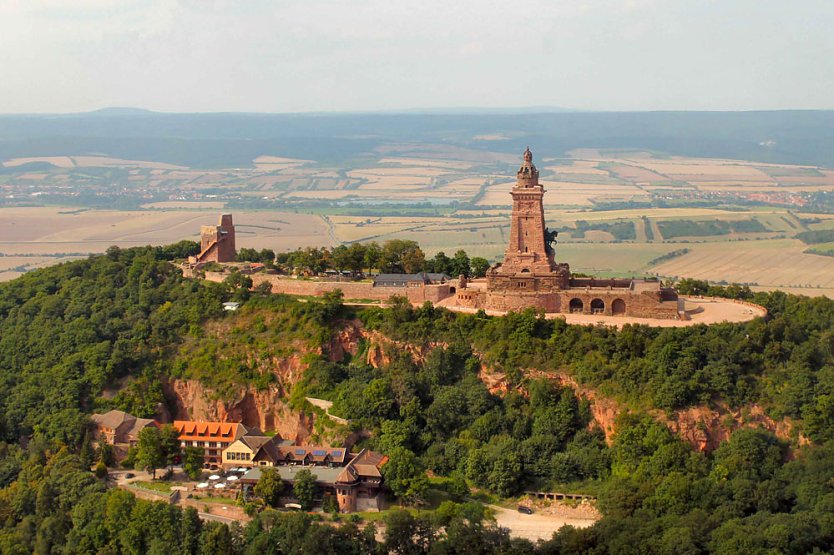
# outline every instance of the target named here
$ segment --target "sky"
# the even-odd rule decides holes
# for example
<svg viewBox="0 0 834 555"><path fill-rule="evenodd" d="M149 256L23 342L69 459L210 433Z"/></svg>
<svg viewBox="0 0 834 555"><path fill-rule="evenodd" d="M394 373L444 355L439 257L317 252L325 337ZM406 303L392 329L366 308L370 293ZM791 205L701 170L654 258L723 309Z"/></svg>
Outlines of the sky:
<svg viewBox="0 0 834 555"><path fill-rule="evenodd" d="M295 112L368 111L430 108L550 106L586 110L715 110L834 109L834 0L293 0L0 0L0 113L56 113L88 111L108 107L137 107L166 112Z"/></svg>

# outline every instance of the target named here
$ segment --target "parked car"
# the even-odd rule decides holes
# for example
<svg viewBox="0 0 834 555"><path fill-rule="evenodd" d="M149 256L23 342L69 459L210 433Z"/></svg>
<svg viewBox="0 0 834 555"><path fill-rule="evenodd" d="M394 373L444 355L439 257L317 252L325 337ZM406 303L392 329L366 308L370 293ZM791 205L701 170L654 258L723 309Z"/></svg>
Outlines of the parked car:
<svg viewBox="0 0 834 555"><path fill-rule="evenodd" d="M129 472L125 474L125 478L128 479L134 478L135 476L135 474Z"/></svg>
<svg viewBox="0 0 834 555"><path fill-rule="evenodd" d="M531 515L534 512L532 508L523 505L519 505L517 509L520 513Z"/></svg>

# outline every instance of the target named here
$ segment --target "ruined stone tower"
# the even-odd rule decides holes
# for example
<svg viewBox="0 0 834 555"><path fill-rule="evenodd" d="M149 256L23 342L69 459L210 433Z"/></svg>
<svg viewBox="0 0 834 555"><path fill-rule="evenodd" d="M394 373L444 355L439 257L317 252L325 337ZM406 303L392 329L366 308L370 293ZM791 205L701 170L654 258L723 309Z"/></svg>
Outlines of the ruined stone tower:
<svg viewBox="0 0 834 555"><path fill-rule="evenodd" d="M236 260L235 231L231 214L221 214L218 226L205 225L200 227L201 245L201 253L196 257L196 262L232 262Z"/></svg>

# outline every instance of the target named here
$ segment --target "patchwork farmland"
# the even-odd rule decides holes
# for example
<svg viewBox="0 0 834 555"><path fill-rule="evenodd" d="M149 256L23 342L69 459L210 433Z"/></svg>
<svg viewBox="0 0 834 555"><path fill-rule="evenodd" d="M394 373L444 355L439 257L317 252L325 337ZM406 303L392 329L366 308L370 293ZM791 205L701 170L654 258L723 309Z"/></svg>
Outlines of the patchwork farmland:
<svg viewBox="0 0 834 555"><path fill-rule="evenodd" d="M499 260L507 240L511 185L517 157L495 152L427 145L390 145L343 167L276 154L258 156L249 168L204 171L171 164L90 156L5 159L0 177L0 191L7 199L0 209L0 279L9 279L24 271L73 256L102 251L112 244L123 246L168 243L196 236L200 225L214 221L219 210L234 211L240 246L285 251L301 247L407 238L419 242L428 255L465 249L470 255ZM799 239L809 232L834 228L834 215L807 210L818 191L834 191L834 171L823 168L730 160L675 157L643 152L585 150L571 151L569 158L544 158L539 164L547 191L545 211L549 228L560 230L557 254L577 271L605 275L655 275L667 278L691 277L748 284L762 288L787 287L814 294L834 292L834 250L829 243L808 244ZM128 211L79 206L76 200L62 204L56 191L96 189L99 174L131 184L119 194L142 196Z"/></svg>

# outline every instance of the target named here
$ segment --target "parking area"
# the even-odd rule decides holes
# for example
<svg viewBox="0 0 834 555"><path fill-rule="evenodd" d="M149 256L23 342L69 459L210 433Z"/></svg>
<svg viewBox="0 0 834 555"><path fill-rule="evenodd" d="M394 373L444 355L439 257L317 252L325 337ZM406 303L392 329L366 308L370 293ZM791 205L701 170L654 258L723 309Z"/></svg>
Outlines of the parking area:
<svg viewBox="0 0 834 555"><path fill-rule="evenodd" d="M533 541L550 539L554 532L558 531L562 526L568 525L578 528L589 527L595 523L595 519L587 518L573 518L535 512L531 514L523 514L514 509L508 509L493 505L489 506L495 511L496 524L509 530L512 537L523 538Z"/></svg>

